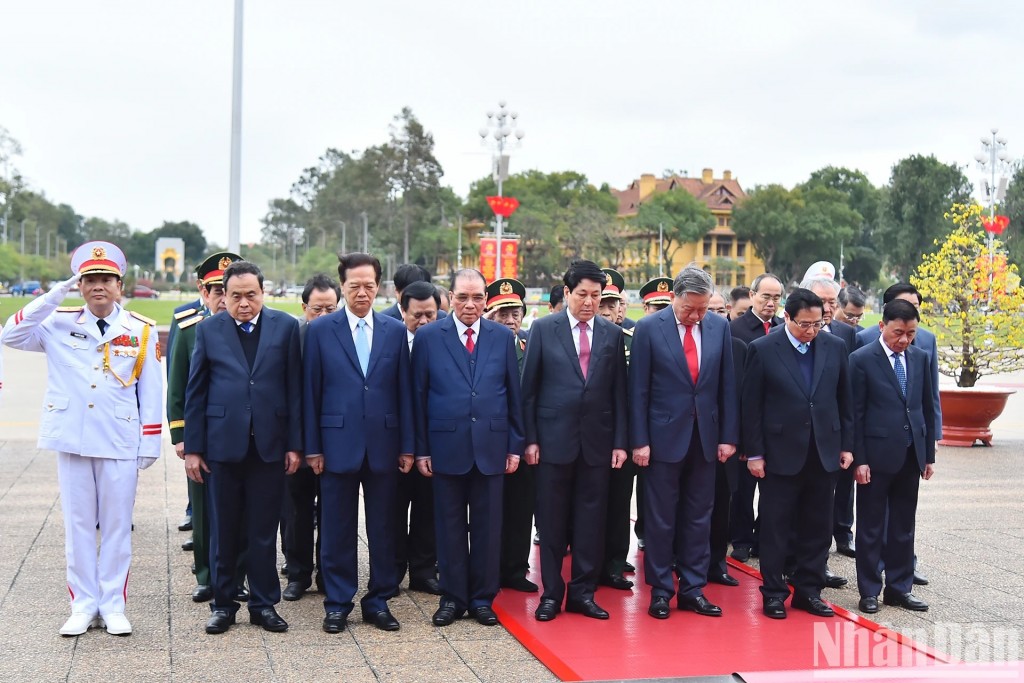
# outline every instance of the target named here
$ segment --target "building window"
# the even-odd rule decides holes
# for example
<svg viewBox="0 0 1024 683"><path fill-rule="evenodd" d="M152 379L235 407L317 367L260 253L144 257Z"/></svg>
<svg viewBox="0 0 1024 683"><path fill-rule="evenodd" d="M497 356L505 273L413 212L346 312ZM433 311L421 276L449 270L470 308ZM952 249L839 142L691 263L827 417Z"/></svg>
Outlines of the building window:
<svg viewBox="0 0 1024 683"><path fill-rule="evenodd" d="M731 218L727 217L725 219L725 224L724 222L725 227L731 227Z"/></svg>
<svg viewBox="0 0 1024 683"><path fill-rule="evenodd" d="M716 256L724 258L730 258L732 255L732 247L733 241L719 237L718 242L717 240Z"/></svg>
<svg viewBox="0 0 1024 683"><path fill-rule="evenodd" d="M715 273L715 286L722 287L731 286L731 281L732 273L728 271L724 270L720 270Z"/></svg>
<svg viewBox="0 0 1024 683"><path fill-rule="evenodd" d="M745 259L746 255L747 241L745 240L737 240L737 249L736 258L741 261Z"/></svg>
<svg viewBox="0 0 1024 683"><path fill-rule="evenodd" d="M712 238L708 237L705 237L703 243L703 256L706 258L710 258L712 254Z"/></svg>
<svg viewBox="0 0 1024 683"><path fill-rule="evenodd" d="M726 217L722 216L718 216L717 221L718 226L723 227L728 225L728 223Z"/></svg>

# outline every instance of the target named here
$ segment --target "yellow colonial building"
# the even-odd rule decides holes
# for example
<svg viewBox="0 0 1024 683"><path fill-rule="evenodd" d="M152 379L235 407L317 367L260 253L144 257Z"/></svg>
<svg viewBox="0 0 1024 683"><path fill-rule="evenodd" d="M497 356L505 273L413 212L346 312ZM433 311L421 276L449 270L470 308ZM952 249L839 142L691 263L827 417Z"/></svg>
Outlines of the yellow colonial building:
<svg viewBox="0 0 1024 683"><path fill-rule="evenodd" d="M658 192L685 191L706 204L718 224L707 233L701 242L680 245L673 255L672 270L677 271L693 261L713 275L717 286L724 290L740 285L748 285L753 278L764 271L764 264L748 241L737 237L731 226L733 207L747 196L729 169L724 171L721 178L714 178L712 169L704 168L699 179L675 175L659 178L651 174L644 174L623 190L610 190L618 200L618 218L624 222L631 240L624 253L619 267L631 288L639 286L652 277L659 275L659 235L657 230L640 229L633 224L641 203ZM676 245L666 245L670 252Z"/></svg>

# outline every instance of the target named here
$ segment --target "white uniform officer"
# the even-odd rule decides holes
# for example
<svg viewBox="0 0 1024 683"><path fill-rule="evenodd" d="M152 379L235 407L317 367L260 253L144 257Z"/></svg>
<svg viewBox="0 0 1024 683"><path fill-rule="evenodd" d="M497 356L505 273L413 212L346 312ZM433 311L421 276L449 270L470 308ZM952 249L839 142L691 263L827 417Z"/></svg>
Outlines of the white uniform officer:
<svg viewBox="0 0 1024 683"><path fill-rule="evenodd" d="M45 352L47 356L48 377L39 430L38 448L57 450L59 483L65 528L67 579L72 614L59 632L65 636L78 636L94 626L104 626L111 635L129 635L133 629L124 614L131 553L131 525L138 473L159 458L161 446L163 379L154 322L119 306L126 260L120 248L106 242L88 242L77 249L71 258L73 276L10 317L1 337L3 343L17 349ZM86 305L61 308L60 304L77 282ZM101 538L97 553L97 524Z"/></svg>

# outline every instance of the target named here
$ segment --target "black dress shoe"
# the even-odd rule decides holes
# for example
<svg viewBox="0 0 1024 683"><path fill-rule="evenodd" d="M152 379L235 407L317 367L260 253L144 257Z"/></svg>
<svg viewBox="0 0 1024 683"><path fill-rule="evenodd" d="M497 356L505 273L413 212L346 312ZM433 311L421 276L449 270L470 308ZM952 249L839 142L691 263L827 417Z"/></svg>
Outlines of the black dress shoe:
<svg viewBox="0 0 1024 683"><path fill-rule="evenodd" d="M400 624L390 611L386 609L373 613L363 613L362 620L366 623L371 623L379 629L383 631L396 631L400 629Z"/></svg>
<svg viewBox="0 0 1024 683"><path fill-rule="evenodd" d="M921 612L928 611L929 607L927 603L909 593L902 594L886 591L883 594L883 602L885 605L901 607L908 610Z"/></svg>
<svg viewBox="0 0 1024 683"><path fill-rule="evenodd" d="M550 598L542 598L538 607L535 612L535 618L539 621L545 622L553 620L561 612L561 608L558 602Z"/></svg>
<svg viewBox="0 0 1024 683"><path fill-rule="evenodd" d="M271 632L283 632L288 629L288 625L286 621L277 614L276 610L272 607L268 607L257 611L250 611L249 615L251 624L260 626L265 630Z"/></svg>
<svg viewBox="0 0 1024 683"><path fill-rule="evenodd" d="M720 607L711 603L704 595L700 594L694 597L690 597L678 596L677 605L680 610L691 611L703 616L718 617L722 617L722 611Z"/></svg>
<svg viewBox="0 0 1024 683"><path fill-rule="evenodd" d="M327 633L339 633L345 630L347 626L347 616L341 612L328 612L325 617L322 623L323 631Z"/></svg>
<svg viewBox="0 0 1024 683"><path fill-rule="evenodd" d="M924 586L929 584L929 580L915 569L913 577L913 584L916 585Z"/></svg>
<svg viewBox="0 0 1024 683"><path fill-rule="evenodd" d="M186 515L179 523L177 527L178 531L190 531L193 529L192 516Z"/></svg>
<svg viewBox="0 0 1024 683"><path fill-rule="evenodd" d="M422 592L439 596L443 594L441 587L437 578L430 577L420 580L421 579L414 580L410 578L409 586L409 590L413 591Z"/></svg>
<svg viewBox="0 0 1024 683"><path fill-rule="evenodd" d="M213 590L211 586L207 585L198 585L192 592L191 597L194 602L201 603L210 601L213 597Z"/></svg>
<svg viewBox="0 0 1024 683"><path fill-rule="evenodd" d="M446 626L452 624L456 619L460 619L464 614L464 610L458 610L453 602L446 602L439 607L432 617L432 623L436 626Z"/></svg>
<svg viewBox="0 0 1024 683"><path fill-rule="evenodd" d="M243 586L239 586L234 596L234 600L240 602L249 602L249 591Z"/></svg>
<svg viewBox="0 0 1024 683"><path fill-rule="evenodd" d="M785 619L787 615L783 598L773 597L767 597L763 599L763 614L768 617L774 619Z"/></svg>
<svg viewBox="0 0 1024 683"><path fill-rule="evenodd" d="M598 583L603 586L607 586L619 590L631 590L634 585L633 581L626 579L621 575L608 574L610 575L602 575L599 579Z"/></svg>
<svg viewBox="0 0 1024 683"><path fill-rule="evenodd" d="M837 553L845 556L851 558L856 558L856 550L855 546L852 542L848 544L837 544Z"/></svg>
<svg viewBox="0 0 1024 683"><path fill-rule="evenodd" d="M660 620L668 619L670 615L670 605L668 597L656 596L657 597L652 597L648 612L650 616Z"/></svg>
<svg viewBox="0 0 1024 683"><path fill-rule="evenodd" d="M632 563L627 562L624 563L623 572L626 573L636 573L636 568Z"/></svg>
<svg viewBox="0 0 1024 683"><path fill-rule="evenodd" d="M741 562L747 562L750 558L750 548L743 546L734 546L730 556L734 559Z"/></svg>
<svg viewBox="0 0 1024 683"><path fill-rule="evenodd" d="M521 592L532 593L538 592L538 585L523 577L516 577L501 581L501 587Z"/></svg>
<svg viewBox="0 0 1024 683"><path fill-rule="evenodd" d="M878 599L874 596L867 597L863 597L859 600L858 607L859 611L864 613L873 614L879 611Z"/></svg>
<svg viewBox="0 0 1024 683"><path fill-rule="evenodd" d="M498 624L498 617L490 606L480 606L471 609L470 612L479 624L486 626L493 626Z"/></svg>
<svg viewBox="0 0 1024 683"><path fill-rule="evenodd" d="M816 616L825 617L830 617L834 616L834 610L817 596L802 596L794 595L791 603L793 608L800 609Z"/></svg>
<svg viewBox="0 0 1024 683"><path fill-rule="evenodd" d="M226 632L230 626L235 623L235 615L227 610L213 610L209 619L206 624L205 629L206 633L211 634L218 634Z"/></svg>
<svg viewBox="0 0 1024 683"><path fill-rule="evenodd" d="M190 537L187 541L181 544L181 549L184 551L189 552L193 551L194 545L193 541Z"/></svg>
<svg viewBox="0 0 1024 683"><path fill-rule="evenodd" d="M565 611L569 613L578 613L590 618L605 620L609 619L609 615L607 611L598 606L593 599L577 601L567 601Z"/></svg>
<svg viewBox="0 0 1024 683"><path fill-rule="evenodd" d="M282 593L282 598L287 601L296 601L302 598L303 594L311 585L311 581L307 582L289 581Z"/></svg>
<svg viewBox="0 0 1024 683"><path fill-rule="evenodd" d="M825 574L825 587L836 589L845 586L849 583L848 579L833 573L826 567Z"/></svg>
<svg viewBox="0 0 1024 683"><path fill-rule="evenodd" d="M722 585L735 587L741 583L738 580L727 573L714 573L707 576L708 582Z"/></svg>

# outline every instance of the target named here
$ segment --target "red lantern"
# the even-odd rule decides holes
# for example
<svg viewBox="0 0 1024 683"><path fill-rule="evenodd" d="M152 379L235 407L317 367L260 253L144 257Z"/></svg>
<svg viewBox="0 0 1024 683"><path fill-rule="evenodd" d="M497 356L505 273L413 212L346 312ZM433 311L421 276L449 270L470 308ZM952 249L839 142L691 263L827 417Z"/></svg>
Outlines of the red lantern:
<svg viewBox="0 0 1024 683"><path fill-rule="evenodd" d="M518 207L519 203L517 199L513 197L490 196L485 198L495 214L503 217L507 219L511 216Z"/></svg>
<svg viewBox="0 0 1024 683"><path fill-rule="evenodd" d="M1009 224L1009 219L1007 216L999 215L990 217L986 216L981 216L981 221L986 231L997 235L1002 234Z"/></svg>

